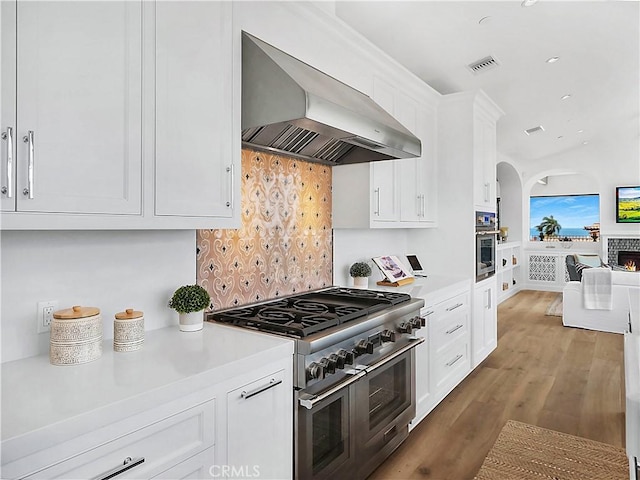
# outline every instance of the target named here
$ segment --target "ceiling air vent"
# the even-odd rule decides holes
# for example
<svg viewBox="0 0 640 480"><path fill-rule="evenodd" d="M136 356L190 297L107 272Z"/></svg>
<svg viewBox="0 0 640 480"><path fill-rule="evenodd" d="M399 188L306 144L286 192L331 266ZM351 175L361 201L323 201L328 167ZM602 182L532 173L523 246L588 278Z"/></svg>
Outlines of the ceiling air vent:
<svg viewBox="0 0 640 480"><path fill-rule="evenodd" d="M471 70L472 73L477 74L490 70L499 66L501 64L492 56L487 56L466 66Z"/></svg>
<svg viewBox="0 0 640 480"><path fill-rule="evenodd" d="M533 127L525 130L525 132L527 135L531 135L536 133L543 132L544 130L544 129L541 125L539 126Z"/></svg>

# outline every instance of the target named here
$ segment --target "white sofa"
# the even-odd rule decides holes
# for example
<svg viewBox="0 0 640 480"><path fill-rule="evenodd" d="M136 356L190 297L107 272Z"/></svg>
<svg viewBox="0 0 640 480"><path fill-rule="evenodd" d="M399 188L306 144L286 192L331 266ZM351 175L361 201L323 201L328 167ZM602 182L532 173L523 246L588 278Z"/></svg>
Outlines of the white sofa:
<svg viewBox="0 0 640 480"><path fill-rule="evenodd" d="M612 310L597 310L585 309L583 303L581 281L571 281L566 284L563 290L563 325L573 327L616 333L624 333L628 328L629 316L629 301L628 288L640 288L640 272L634 272L612 271Z"/></svg>

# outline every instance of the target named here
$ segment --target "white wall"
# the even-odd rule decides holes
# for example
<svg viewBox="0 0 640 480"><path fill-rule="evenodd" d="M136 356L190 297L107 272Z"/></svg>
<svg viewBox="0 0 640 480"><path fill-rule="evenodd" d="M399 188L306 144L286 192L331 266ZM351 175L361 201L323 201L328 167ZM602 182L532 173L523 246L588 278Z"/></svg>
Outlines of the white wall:
<svg viewBox="0 0 640 480"><path fill-rule="evenodd" d="M382 275L371 259L376 256L389 255L395 255L407 265L405 255L412 252L407 251L407 230L401 229L334 229L333 236L333 259L334 269L333 276L335 285L348 286L353 285L353 280L349 276L349 268L355 262L363 261L368 262L372 269L372 275L369 279L369 288L376 288L376 281L383 279Z"/></svg>
<svg viewBox="0 0 640 480"><path fill-rule="evenodd" d="M58 300L60 310L76 305L100 307L105 339L113 338L113 321L115 313L131 308L144 312L146 331L177 324L177 314L166 305L173 292L180 285L195 283L195 231L28 231L2 232L0 240L1 272L1 361L5 362L48 352L49 333L36 334L37 301Z"/></svg>

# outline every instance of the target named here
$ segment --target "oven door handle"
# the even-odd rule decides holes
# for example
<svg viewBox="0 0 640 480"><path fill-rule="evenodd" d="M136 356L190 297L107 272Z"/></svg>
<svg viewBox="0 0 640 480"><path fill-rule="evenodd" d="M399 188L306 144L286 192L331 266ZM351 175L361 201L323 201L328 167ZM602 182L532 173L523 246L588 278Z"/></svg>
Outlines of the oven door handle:
<svg viewBox="0 0 640 480"><path fill-rule="evenodd" d="M408 351L414 348L418 345L422 343L426 340L424 337L413 337L410 339L410 343L386 357L372 366L368 366L365 371L367 374L378 369L383 366L390 361L402 355Z"/></svg>
<svg viewBox="0 0 640 480"><path fill-rule="evenodd" d="M382 359L372 366L361 367L362 369L357 371L347 380L336 385L317 395L313 395L305 393L301 394L299 398L300 405L310 410L318 403L334 394L340 390L350 385L369 373L383 366L392 360L402 355L425 341L425 338L414 337L410 339L410 343L401 348L390 355Z"/></svg>
<svg viewBox="0 0 640 480"><path fill-rule="evenodd" d="M310 410L318 403L334 394L340 390L350 385L366 375L366 369L354 371L355 373L345 381L340 383L317 395L313 395L306 393L301 394L299 397L299 401L300 405Z"/></svg>

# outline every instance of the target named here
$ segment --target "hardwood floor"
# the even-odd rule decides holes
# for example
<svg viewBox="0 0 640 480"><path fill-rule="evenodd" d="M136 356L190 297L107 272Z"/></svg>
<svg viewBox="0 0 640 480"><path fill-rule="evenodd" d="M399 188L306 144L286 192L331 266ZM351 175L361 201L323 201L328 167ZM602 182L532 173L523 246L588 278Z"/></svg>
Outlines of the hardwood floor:
<svg viewBox="0 0 640 480"><path fill-rule="evenodd" d="M560 317L545 316L546 307L555 297L555 292L522 291L501 304L498 310L498 348L482 363L411 432L408 439L368 479L423 479L454 480L473 479L507 419L511 419L587 438L624 448L624 392L623 335L563 327Z"/></svg>

